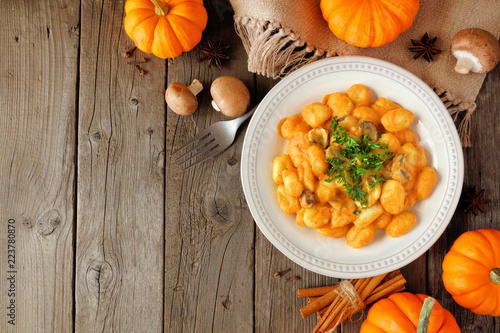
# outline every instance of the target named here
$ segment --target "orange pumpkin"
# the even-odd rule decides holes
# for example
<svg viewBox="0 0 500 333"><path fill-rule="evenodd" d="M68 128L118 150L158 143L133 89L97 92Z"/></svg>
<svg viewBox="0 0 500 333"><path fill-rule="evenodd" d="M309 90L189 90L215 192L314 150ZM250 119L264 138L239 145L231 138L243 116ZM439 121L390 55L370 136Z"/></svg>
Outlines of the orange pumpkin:
<svg viewBox="0 0 500 333"><path fill-rule="evenodd" d="M365 47L379 47L396 39L398 35L405 31L411 26L416 15L419 9L419 0L321 0L320 6L324 18L328 23L330 30L339 38L354 46Z"/></svg>
<svg viewBox="0 0 500 333"><path fill-rule="evenodd" d="M384 298L376 302L370 309L366 319L363 323L361 328L360 333L374 333L397 332L411 333L417 332L421 310L425 299L430 296L419 294L414 294L407 292L393 294L387 298ZM461 331L455 319L451 313L445 309L436 301L428 319L427 330L428 333L457 333Z"/></svg>
<svg viewBox="0 0 500 333"><path fill-rule="evenodd" d="M442 278L445 287L459 305L469 309L475 313L483 315L500 316L500 230L490 229L481 229L463 233L454 243L449 252L446 254L442 264L443 272Z"/></svg>
<svg viewBox="0 0 500 333"><path fill-rule="evenodd" d="M200 42L202 35L207 23L208 17L202 0L127 0L125 7L126 15L124 21L124 27L127 34L134 42L137 47L144 52L151 53L160 58L172 58L192 49Z"/></svg>

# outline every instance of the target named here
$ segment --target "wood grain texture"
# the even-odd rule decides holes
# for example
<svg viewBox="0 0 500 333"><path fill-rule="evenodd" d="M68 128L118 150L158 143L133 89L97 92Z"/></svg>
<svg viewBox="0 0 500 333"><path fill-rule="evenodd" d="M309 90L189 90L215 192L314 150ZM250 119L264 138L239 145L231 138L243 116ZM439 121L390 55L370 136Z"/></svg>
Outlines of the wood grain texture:
<svg viewBox="0 0 500 333"><path fill-rule="evenodd" d="M207 40L216 41L221 40L222 44L231 46L227 53L232 57L228 62L223 62L223 71L214 66L209 70L205 63L197 63L202 56L199 47L169 62L168 71L168 83L177 82L188 84L194 79L200 79L205 89L199 96L199 109L191 116L178 116L169 109L167 113L167 172L165 205L166 209L165 296L165 331L173 332L253 332L253 312L254 224L244 198L240 180L240 162L244 131L240 131L234 144L215 158L186 171L182 171L174 164L170 154L189 140L198 132L215 122L229 119L211 108L210 84L216 78L223 75L231 75L239 78L246 84L253 97L254 75L246 71L246 57L240 40L234 33L231 13L227 12L228 2L206 3L209 14L209 22L202 39L202 46Z"/></svg>
<svg viewBox="0 0 500 333"><path fill-rule="evenodd" d="M173 163L170 154L207 126L226 117L210 108L210 83L222 74L241 78L249 88L255 104L278 82L247 72L247 55L234 30L229 0L204 1L210 17L201 45L209 39L231 46L223 70L197 62L202 56L199 47L173 60L165 61L136 51L131 59L123 59L123 53L133 45L123 30L124 0L38 1L0 1L0 60L0 203L0 306L5 309L10 301L7 267L8 221L15 218L16 242L16 326L9 325L5 314L0 322L0 332L257 332L310 332L318 320L314 317L303 320L298 310L308 302L296 296L296 288L330 285L338 281L308 271L294 263L277 250L255 226L241 189L240 168L245 125L240 131L236 141L229 149L210 161L184 172ZM492 200L486 214L464 213L465 206L461 203L445 233L428 252L403 269L409 292L431 294L455 316L463 332L500 333L499 319L475 314L457 305L442 285L442 260L456 238L465 231L483 228L500 228L499 153L500 66L486 77L477 101L478 107L472 118L471 137L473 148L465 149L465 188L486 188L485 197ZM200 109L191 116L181 117L166 108L163 97L167 84L177 81L187 84L196 78L200 79L206 88L199 96ZM126 62L148 56L152 60L142 66L149 74L142 76ZM360 331L361 321L355 323L345 322L336 332L351 333ZM281 278L273 278L273 274L288 268L292 269ZM292 276L300 276L300 281L285 281Z"/></svg>
<svg viewBox="0 0 500 333"><path fill-rule="evenodd" d="M163 100L165 76L165 61L143 54L138 50L129 58L124 58L122 54L134 44L122 29L124 1L84 1L82 5L82 22L81 37L77 183L76 314L75 331L80 332L160 332L163 326L164 180L165 105ZM149 72L143 76L127 62L144 56L152 59L142 67Z"/></svg>
<svg viewBox="0 0 500 333"><path fill-rule="evenodd" d="M0 301L2 312L0 332L67 332L73 329L73 253L75 178L75 111L78 53L79 2L42 0L38 1L1 1L0 38L2 42L0 69L0 175L0 241L1 245L0 256L1 269L0 288ZM15 261L12 267L8 266L8 219L14 219L15 237L15 249ZM7 308L11 300L15 301L16 311L14 325L8 323ZM6 279L13 276L13 280Z"/></svg>

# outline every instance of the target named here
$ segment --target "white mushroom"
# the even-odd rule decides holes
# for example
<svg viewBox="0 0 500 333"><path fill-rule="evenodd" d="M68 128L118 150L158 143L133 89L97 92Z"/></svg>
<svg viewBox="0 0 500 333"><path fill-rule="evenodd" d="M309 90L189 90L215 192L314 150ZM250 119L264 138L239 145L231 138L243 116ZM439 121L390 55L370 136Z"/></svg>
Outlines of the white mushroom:
<svg viewBox="0 0 500 333"><path fill-rule="evenodd" d="M242 81L232 76L223 76L218 78L212 83L210 91L212 98L213 98L212 105L214 109L221 112L225 115L231 117L238 117L244 114L248 109L250 102L250 94L248 89Z"/></svg>
<svg viewBox="0 0 500 333"><path fill-rule="evenodd" d="M322 148L324 149L328 146L329 142L329 135L327 131L323 128L319 127L311 130L308 133L309 143L312 145L317 145Z"/></svg>
<svg viewBox="0 0 500 333"><path fill-rule="evenodd" d="M477 73L485 73L490 71L496 66L500 59L500 46L497 39L490 33L482 29L474 28L469 28L459 31L453 38L451 49L452 53L458 60L454 70L461 74L466 74L471 71Z"/></svg>
<svg viewBox="0 0 500 333"><path fill-rule="evenodd" d="M203 90L203 86L199 80L195 79L190 86L186 87L184 84L177 82L172 83L167 89L165 94L165 98L166 102L171 109L176 113L183 116L191 114L195 112L198 106L198 101L196 95Z"/></svg>

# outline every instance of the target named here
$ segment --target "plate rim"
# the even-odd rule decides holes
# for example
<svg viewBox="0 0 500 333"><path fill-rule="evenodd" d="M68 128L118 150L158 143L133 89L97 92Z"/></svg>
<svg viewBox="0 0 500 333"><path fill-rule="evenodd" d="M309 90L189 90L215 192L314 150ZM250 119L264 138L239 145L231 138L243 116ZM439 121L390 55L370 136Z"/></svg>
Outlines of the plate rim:
<svg viewBox="0 0 500 333"><path fill-rule="evenodd" d="M430 249L445 231L451 220L458 204L463 185L464 169L463 153L458 133L451 117L436 93L422 80L404 68L383 60L364 56L341 56L320 60L304 66L289 75L275 85L262 100L251 119L246 131L243 145L241 167L241 179L243 190L249 209L256 224L264 235L273 245L292 261L309 270L323 275L341 278L359 278L377 275L397 269L407 265L415 260ZM321 72L326 72L330 69L333 74L339 69L356 70L358 66L375 67L379 71L384 68L387 73L391 72L409 79L408 84L415 86L428 98L426 105L431 109L429 104L434 105L442 119L442 124L438 124L439 131L445 137L442 126L447 126L450 130L446 138L451 137L451 142L447 142L446 148L447 152L454 149L453 156L456 160L456 172L449 176L456 175L456 183L450 191L448 178L443 200L448 199L445 213L435 230L427 239L412 252L396 262L391 262L381 265L379 260L371 262L372 267L360 269L361 264L353 264L349 265L339 264L340 269L323 267L314 263L325 259L312 258L313 262L301 258L290 250L290 245L283 244L268 228L262 220L257 208L257 204L251 194L250 177L246 177L249 173L249 154L244 152L251 151L251 143L258 123L271 102L276 97L278 92L293 84L299 79L308 76L313 78ZM448 197L453 189L454 193L450 199ZM440 207L435 214L442 212ZM416 241L421 242L420 235ZM311 76L317 69L318 73ZM435 217L429 224L433 224ZM447 160L450 164L450 155ZM301 248L296 250L304 252ZM435 117L434 112L430 113Z"/></svg>

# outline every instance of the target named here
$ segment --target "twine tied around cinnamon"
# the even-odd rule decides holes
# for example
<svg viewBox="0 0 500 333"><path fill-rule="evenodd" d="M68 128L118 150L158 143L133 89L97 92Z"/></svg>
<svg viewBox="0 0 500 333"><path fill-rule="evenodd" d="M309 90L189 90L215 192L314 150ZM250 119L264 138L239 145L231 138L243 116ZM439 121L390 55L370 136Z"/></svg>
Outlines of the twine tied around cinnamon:
<svg viewBox="0 0 500 333"><path fill-rule="evenodd" d="M364 312L365 304L360 295L356 290L353 284L348 280L343 280L339 283L339 287L336 291L340 298L348 299L347 300L349 304L348 304L341 313L334 325L335 328L327 332L331 332L342 323L344 317L344 313L349 313L349 316L352 322L356 322L362 319ZM353 316L358 313L360 314L358 319L353 319Z"/></svg>
<svg viewBox="0 0 500 333"><path fill-rule="evenodd" d="M308 297L309 304L300 309L301 317L306 318L314 313L318 313L318 324L313 328L313 333L326 332L331 332L346 319L351 316L351 322L355 322L363 318L365 306L393 293L403 291L406 281L398 269L392 272L379 275L372 277L348 280L343 280L337 285L314 288L304 288L296 290L299 297ZM360 313L359 319L353 319L352 314Z"/></svg>

